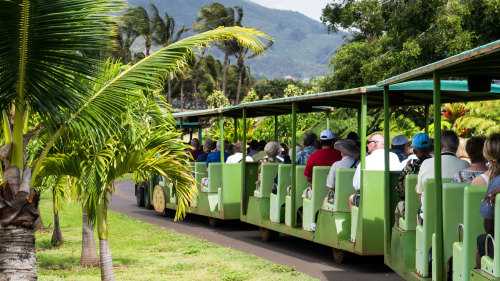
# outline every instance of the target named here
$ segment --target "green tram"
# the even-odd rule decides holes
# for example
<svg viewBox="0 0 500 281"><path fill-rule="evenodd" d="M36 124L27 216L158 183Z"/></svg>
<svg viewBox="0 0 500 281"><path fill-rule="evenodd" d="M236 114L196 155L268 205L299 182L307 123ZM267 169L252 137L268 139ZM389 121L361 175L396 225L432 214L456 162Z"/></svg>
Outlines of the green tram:
<svg viewBox="0 0 500 281"><path fill-rule="evenodd" d="M476 237L484 232L478 210L487 187L471 187L464 184L451 184L449 179L441 179L440 135L441 103L489 100L500 98L500 87L489 83L500 76L500 40L484 46L380 82L374 86L296 97L246 103L222 109L200 111L173 115L182 122L182 118L187 118L189 122L194 122L195 118L206 116L230 117L243 119L243 128L239 128L246 132L246 117L292 115L292 164L262 164L260 189L256 190L258 164L241 162L237 164L211 163L208 172L210 181L208 190L201 191L196 203L187 212L208 216L212 225L218 219L237 219L260 227L261 237L265 240L276 238L280 232L332 247L334 260L341 263L347 253L362 255L384 255L385 263L406 280L500 280L500 247L495 247L494 259L483 257L481 269L474 269L476 242ZM385 171L365 171L366 139L366 120L368 107L384 109L385 120L389 120L390 106L423 105L426 110L426 132L428 128L429 105L434 105L436 179L429 179L424 183L425 189L424 211L427 215L423 226L416 226L416 212L420 203L412 187L416 184L416 176L407 176L406 207L406 216L400 220L399 227L394 227L394 210L399 199L394 189L400 172L389 172L389 163L385 162ZM352 186L353 169L338 169L336 179L336 188L334 204L322 204L327 192L325 184L329 167L315 167L313 171L313 194L311 199L301 199L302 191L309 185L303 175L304 167L295 165L296 123L297 114L318 111L330 111L339 107L358 108L360 117L358 124L361 141L361 195L360 206L349 212L348 197L355 192ZM155 201L160 213L165 209L176 209L175 198L169 196L168 182L160 179L153 192L149 192L150 200ZM207 175L204 163L195 163L192 169L198 181ZM278 192L272 195L271 190L275 175L278 174ZM385 139L390 140L389 124L385 123L384 131ZM500 237L500 221L495 226L495 237ZM468 81L442 80L441 78L467 78ZM448 264L453 264L453 272L448 276ZM285 188L291 184L291 193L287 196ZM385 141L385 146L388 160L389 142ZM434 80L409 81L430 77ZM495 213L500 216L500 206L496 206ZM161 196L165 201L152 199ZM432 265L428 260L432 252ZM299 219L299 208L303 219ZM244 132L242 142L246 141Z"/></svg>

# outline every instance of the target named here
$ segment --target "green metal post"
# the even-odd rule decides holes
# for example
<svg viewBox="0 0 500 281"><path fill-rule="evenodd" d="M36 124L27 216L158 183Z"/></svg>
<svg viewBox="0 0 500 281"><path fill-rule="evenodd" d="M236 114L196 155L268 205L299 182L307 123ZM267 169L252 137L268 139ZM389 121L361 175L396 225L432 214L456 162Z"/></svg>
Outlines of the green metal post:
<svg viewBox="0 0 500 281"><path fill-rule="evenodd" d="M274 140L277 141L278 141L278 117L276 114L274 117Z"/></svg>
<svg viewBox="0 0 500 281"><path fill-rule="evenodd" d="M191 129L189 130L190 134L190 142L193 138L193 129Z"/></svg>
<svg viewBox="0 0 500 281"><path fill-rule="evenodd" d="M198 136L200 144L204 143L203 142L202 135L202 127L200 126L198 130Z"/></svg>
<svg viewBox="0 0 500 281"><path fill-rule="evenodd" d="M237 118L234 118L234 143L237 143L238 142L237 127L238 127Z"/></svg>
<svg viewBox="0 0 500 281"><path fill-rule="evenodd" d="M362 108L358 108L358 116L357 114L358 120L358 132L357 132L359 137L361 137L361 125L360 127L361 122Z"/></svg>
<svg viewBox="0 0 500 281"><path fill-rule="evenodd" d="M224 163L224 122L223 115L221 112L219 121L220 133L220 147L221 159L221 163Z"/></svg>
<svg viewBox="0 0 500 281"><path fill-rule="evenodd" d="M330 112L325 112L326 116L326 128L329 129L330 129L330 123L329 125L330 121Z"/></svg>
<svg viewBox="0 0 500 281"><path fill-rule="evenodd" d="M384 244L385 254L389 255L391 251L390 247L391 243L391 215L390 192L390 183L389 146L390 138L389 129L390 125L389 98L389 86L384 86L384 146L384 156L385 160L384 177L384 202L385 200L384 208L384 227L385 231L384 240Z"/></svg>
<svg viewBox="0 0 500 281"><path fill-rule="evenodd" d="M183 121L181 117L179 120L179 127L181 134L180 138L183 143L184 138L183 137Z"/></svg>
<svg viewBox="0 0 500 281"><path fill-rule="evenodd" d="M359 132L360 130L361 152L360 158L361 162L361 170L364 170L365 168L366 163L365 163L367 147L366 148L367 132L367 93L363 93L362 96L362 102L360 112L360 120L358 128ZM361 176L361 187L363 182L363 178Z"/></svg>
<svg viewBox="0 0 500 281"><path fill-rule="evenodd" d="M296 214L294 210L295 210L295 201L296 179L296 131L297 121L296 104L294 101L292 104L292 144L291 142L292 147L292 151L291 160L292 164L291 187L291 204L292 216L291 227L295 227L296 225Z"/></svg>
<svg viewBox="0 0 500 281"><path fill-rule="evenodd" d="M425 107L424 111L425 117L425 133L428 134L429 132L429 121L430 123L429 116L429 104L426 104Z"/></svg>
<svg viewBox="0 0 500 281"><path fill-rule="evenodd" d="M245 209L246 203L246 141L247 143L246 134L247 130L246 125L246 110L244 107L242 110L242 159L243 159L241 163L242 169L242 188L241 192L242 196L241 205L241 213L242 215L246 215L246 211L248 210Z"/></svg>
<svg viewBox="0 0 500 281"><path fill-rule="evenodd" d="M444 280L444 276L443 245L443 236L442 213L442 193L441 148L441 88L440 81L441 81L439 73L433 72L433 78L434 88L433 92L434 108L434 141L435 187L435 196L437 205L436 212L435 228L436 248L432 250L435 251L436 263L437 267L432 269L436 271L437 281Z"/></svg>

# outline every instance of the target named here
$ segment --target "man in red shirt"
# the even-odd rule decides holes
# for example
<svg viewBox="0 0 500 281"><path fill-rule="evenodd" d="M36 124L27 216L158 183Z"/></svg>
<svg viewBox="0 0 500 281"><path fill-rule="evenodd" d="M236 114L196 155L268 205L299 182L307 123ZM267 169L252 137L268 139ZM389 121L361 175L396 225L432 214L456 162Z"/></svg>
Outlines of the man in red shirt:
<svg viewBox="0 0 500 281"><path fill-rule="evenodd" d="M307 178L308 181L312 183L312 179L313 169L314 166L330 166L334 163L342 159L341 153L337 150L333 148L335 137L332 131L327 129L321 133L320 137L321 149L318 150L311 154L307 162L304 174Z"/></svg>

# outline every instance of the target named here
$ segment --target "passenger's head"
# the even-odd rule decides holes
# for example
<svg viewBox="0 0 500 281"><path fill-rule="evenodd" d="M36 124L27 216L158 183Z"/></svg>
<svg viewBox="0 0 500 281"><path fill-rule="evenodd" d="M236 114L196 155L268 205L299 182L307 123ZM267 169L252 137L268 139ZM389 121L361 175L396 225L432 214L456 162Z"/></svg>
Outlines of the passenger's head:
<svg viewBox="0 0 500 281"><path fill-rule="evenodd" d="M241 141L239 141L234 145L233 150L233 152L236 153L242 153L243 149L243 146Z"/></svg>
<svg viewBox="0 0 500 281"><path fill-rule="evenodd" d="M199 149L200 143L198 139L197 138L193 138L190 142L190 145L195 149Z"/></svg>
<svg viewBox="0 0 500 281"><path fill-rule="evenodd" d="M464 138L459 137L459 145L456 152L456 156L459 158L469 158L469 156L466 150L466 142Z"/></svg>
<svg viewBox="0 0 500 281"><path fill-rule="evenodd" d="M367 149L368 153L372 153L374 151L378 149L384 149L384 137L382 134L378 133L377 133L370 136L367 142Z"/></svg>
<svg viewBox="0 0 500 281"><path fill-rule="evenodd" d="M249 143L250 149L251 150L258 150L258 148L259 142L257 140L253 140Z"/></svg>
<svg viewBox="0 0 500 281"><path fill-rule="evenodd" d="M213 140L209 139L211 138L206 138L204 141L204 143L203 148L204 152L210 152L213 148L214 144Z"/></svg>
<svg viewBox="0 0 500 281"><path fill-rule="evenodd" d="M346 138L346 139L350 139L355 141L356 142L360 141L359 140L358 134L354 132L349 132Z"/></svg>
<svg viewBox="0 0 500 281"><path fill-rule="evenodd" d="M467 142L465 148L465 149L471 161L471 163L485 163L486 161L483 154L483 149L486 138L485 136L474 136L476 137L471 137Z"/></svg>
<svg viewBox="0 0 500 281"><path fill-rule="evenodd" d="M423 133L418 133L413 136L411 143L411 147L413 148L413 151L416 155L419 158L423 156L429 155L431 146L431 142L427 134Z"/></svg>
<svg viewBox="0 0 500 281"><path fill-rule="evenodd" d="M284 143L280 143L281 149L280 155L283 156L288 155L288 146Z"/></svg>
<svg viewBox="0 0 500 281"><path fill-rule="evenodd" d="M392 149L404 149L405 144L409 141L408 140L406 136L402 135L397 135L392 139L392 143L391 145Z"/></svg>
<svg viewBox="0 0 500 281"><path fill-rule="evenodd" d="M258 149L259 151L263 151L264 150L267 143L265 142L267 141L262 140L258 142Z"/></svg>
<svg viewBox="0 0 500 281"><path fill-rule="evenodd" d="M279 153L281 149L281 148L280 144L276 141L272 141L268 143L267 143L264 149L265 152L268 157L276 157Z"/></svg>
<svg viewBox="0 0 500 281"><path fill-rule="evenodd" d="M334 147L337 150L341 152L342 157L349 156L358 159L360 155L360 148L354 140L350 139L346 139L344 140L340 140L335 142Z"/></svg>
<svg viewBox="0 0 500 281"><path fill-rule="evenodd" d="M331 130L327 129L321 132L320 137L321 146L324 147L333 147L333 145L335 138L334 134Z"/></svg>
<svg viewBox="0 0 500 281"><path fill-rule="evenodd" d="M459 140L458 136L454 131L450 130L443 130L441 134L441 151L444 152L449 152L456 153L457 150L459 145Z"/></svg>
<svg viewBox="0 0 500 281"><path fill-rule="evenodd" d="M224 146L224 151L231 155L235 153L233 151L234 149L234 144L230 143L231 142L224 141L225 145Z"/></svg>
<svg viewBox="0 0 500 281"><path fill-rule="evenodd" d="M485 159L489 162L490 166L489 168L490 174L489 178L490 182L496 177L500 175L500 163L499 165L500 157L500 134L493 134L486 140L484 145L483 152Z"/></svg>
<svg viewBox="0 0 500 281"><path fill-rule="evenodd" d="M316 134L312 132L309 132L305 134L303 138L303 143L304 147L313 146L315 146L315 144L317 140L317 136Z"/></svg>

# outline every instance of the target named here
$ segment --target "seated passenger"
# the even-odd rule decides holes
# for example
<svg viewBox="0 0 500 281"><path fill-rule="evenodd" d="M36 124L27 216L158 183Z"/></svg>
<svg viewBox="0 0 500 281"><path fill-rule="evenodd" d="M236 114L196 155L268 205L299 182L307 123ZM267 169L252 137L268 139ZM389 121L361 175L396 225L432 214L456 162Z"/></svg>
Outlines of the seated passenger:
<svg viewBox="0 0 500 281"><path fill-rule="evenodd" d="M203 148L203 152L205 153L199 155L197 159L197 162L206 162L208 154L214 149L215 145L213 141L209 138L206 138L204 142Z"/></svg>
<svg viewBox="0 0 500 281"><path fill-rule="evenodd" d="M455 155L457 149L459 145L459 140L457 135L454 131L448 130L444 130L441 134L441 156L442 178L451 178L459 171L467 168L471 165L467 161L460 159ZM425 192L423 186L425 179L430 178L434 178L434 158L423 161L418 176L418 182L416 186L416 191L420 197L420 201L423 202L423 192ZM423 221L423 210L420 208L417 222L421 225Z"/></svg>
<svg viewBox="0 0 500 281"><path fill-rule="evenodd" d="M281 149L281 147L279 143L275 141L270 141L272 142L267 143L264 149L265 154L267 155L258 162L262 163L280 163L280 161L277 157ZM260 181L261 169L262 165L259 164L258 173L258 179L256 182L256 190L260 190Z"/></svg>
<svg viewBox="0 0 500 281"><path fill-rule="evenodd" d="M483 150L484 157L489 162L490 166L488 171L489 175L489 178L487 182L488 188L480 209L479 213L484 219L484 227L486 234L478 236L477 243L476 264L479 269L481 266L481 257L484 256L486 251L485 242L487 234L494 235L494 210L495 198L498 193L500 193L500 163L499 165L500 157L500 134L494 134L486 140ZM488 248L488 255L493 259L493 245L489 239ZM490 182L489 179L493 179Z"/></svg>
<svg viewBox="0 0 500 281"><path fill-rule="evenodd" d="M252 140L249 144L249 149L250 149L247 155L251 157L259 152L258 147L258 141L256 140Z"/></svg>
<svg viewBox="0 0 500 281"><path fill-rule="evenodd" d="M454 177L453 180L454 183L459 183L472 182L473 179L482 174L486 172L489 169L486 165L486 161L483 155L483 149L486 138L485 136L477 136L475 137L471 137L467 142L465 148L466 152L469 157L472 164L471 166L464 170L459 171ZM486 182L483 186L487 186Z"/></svg>
<svg viewBox="0 0 500 281"><path fill-rule="evenodd" d="M191 150L189 150L187 154L192 156L192 159L189 160L192 162L198 161L197 160L198 156L202 154L203 154L203 150L200 149L200 143L198 139L197 138L193 138L190 142L190 145L194 148Z"/></svg>
<svg viewBox="0 0 500 281"><path fill-rule="evenodd" d="M459 146L457 149L456 156L461 159L467 161L470 165L471 163L471 161L469 155L467 154L466 147L466 140L461 137L459 137Z"/></svg>
<svg viewBox="0 0 500 281"><path fill-rule="evenodd" d="M413 152L417 159L413 161L411 159L408 163L403 169L399 177L399 179L395 189L399 196L401 200L397 205L395 212L395 227L399 227L399 219L405 216L405 185L406 175L413 174L418 174L420 169L421 164L427 159L432 158L429 154L430 150L430 140L427 134L423 133L417 133L412 139Z"/></svg>
<svg viewBox="0 0 500 281"><path fill-rule="evenodd" d="M234 154L228 157L227 159L227 163L241 163L242 161L243 155L242 150L243 152L243 145L241 141L238 141L234 146ZM246 159L246 162L253 162L253 158L247 155L245 159Z"/></svg>
<svg viewBox="0 0 500 281"><path fill-rule="evenodd" d="M279 154L278 159L285 164L290 164L291 162L290 155L289 157L288 150L288 146L284 143L280 143L281 149Z"/></svg>
<svg viewBox="0 0 500 281"><path fill-rule="evenodd" d="M221 141L217 141L216 147L215 151L209 154L208 154L206 162L207 172L208 170L209 163L220 163L221 161L220 142ZM205 189L203 188L208 186L208 178L202 178L201 183L201 188L203 192L203 190ZM229 155L228 153L224 151L224 162L226 162ZM226 148L229 142L225 141L224 142L224 148Z"/></svg>
<svg viewBox="0 0 500 281"><path fill-rule="evenodd" d="M335 140L335 136L331 130L326 129L321 133L320 137L321 145L321 149L318 150L311 154L307 162L304 172L308 182L312 183L313 168L316 166L330 166L334 163L342 159L341 154L338 150L334 149L333 146ZM305 189L303 194L303 198L311 198L312 192L311 194L312 186L308 187L310 188Z"/></svg>
<svg viewBox="0 0 500 281"><path fill-rule="evenodd" d="M329 189L328 194L324 201L333 204L334 202L335 186L335 182L336 172L338 168L356 168L359 162L360 148L353 139L346 139L335 142L334 147L336 150L340 151L342 159L332 164L331 168L327 177L326 185Z"/></svg>
<svg viewBox="0 0 500 281"><path fill-rule="evenodd" d="M266 155L265 151L266 141L262 140L258 142L258 148L259 152L258 153L253 155L252 157L255 163L256 162L260 162L260 160L264 158Z"/></svg>
<svg viewBox="0 0 500 281"><path fill-rule="evenodd" d="M367 142L367 151L371 155L366 156L365 163L365 170L384 170L385 166L384 138L382 134L377 133L370 136ZM355 173L353 177L353 187L358 193L354 194L350 196L349 200L350 210L354 206L359 206L359 202L360 196L359 194L361 186L361 165L358 165L356 169ZM400 163L399 159L395 153L389 152L389 162L391 171L396 171L400 170Z"/></svg>
<svg viewBox="0 0 500 281"><path fill-rule="evenodd" d="M398 157L400 162L404 160L407 156L404 149L406 144L408 141L407 137L403 135L398 135L393 138L390 151L391 152L395 153Z"/></svg>
<svg viewBox="0 0 500 281"><path fill-rule="evenodd" d="M304 135L303 139L303 143L304 147L300 152L296 152L296 165L306 165L308 159L312 153L314 153L317 149L317 137L315 133L309 132Z"/></svg>

